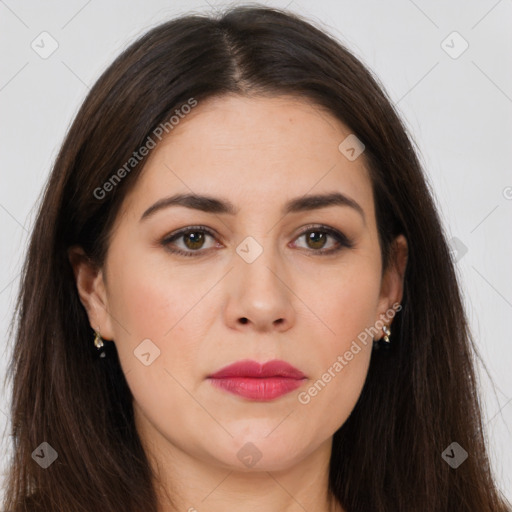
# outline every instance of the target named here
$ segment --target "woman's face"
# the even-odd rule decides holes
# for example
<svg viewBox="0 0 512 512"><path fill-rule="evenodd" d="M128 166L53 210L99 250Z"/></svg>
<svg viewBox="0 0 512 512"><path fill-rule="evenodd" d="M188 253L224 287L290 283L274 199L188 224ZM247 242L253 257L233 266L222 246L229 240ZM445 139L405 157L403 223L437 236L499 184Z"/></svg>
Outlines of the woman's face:
<svg viewBox="0 0 512 512"><path fill-rule="evenodd" d="M383 314L390 325L392 305L402 298L401 272L393 270L383 276L370 178L352 138L341 144L352 132L334 117L299 99L226 96L199 103L152 152L133 190L126 197L114 228L104 268L87 283L87 272L77 282L93 328L99 328L103 338L114 340L133 399L137 426L142 438L164 453L187 456L226 468L280 470L330 447L331 436L343 424L355 406L367 376L373 339L364 330L378 325L373 338L381 338ZM233 362L251 360L262 363L277 359L288 363L305 375L301 380L272 370L266 379L247 376L241 368L238 378L213 379L209 377ZM158 203L177 195L199 197L170 204ZM340 194L330 202L320 198Z"/></svg>

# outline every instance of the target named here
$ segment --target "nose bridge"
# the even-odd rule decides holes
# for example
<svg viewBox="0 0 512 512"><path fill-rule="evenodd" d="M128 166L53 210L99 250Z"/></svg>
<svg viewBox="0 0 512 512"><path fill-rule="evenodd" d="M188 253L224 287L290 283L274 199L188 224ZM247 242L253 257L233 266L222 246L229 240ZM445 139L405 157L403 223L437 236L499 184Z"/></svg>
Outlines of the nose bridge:
<svg viewBox="0 0 512 512"><path fill-rule="evenodd" d="M244 286L252 286L254 291L259 290L274 294L281 294L283 285L281 281L276 277L276 274L283 273L284 269L280 262L279 251L275 245L274 239L270 236L261 236L257 239L253 236L248 236L240 242L236 248L236 252L235 265L239 270L237 278L242 280Z"/></svg>
<svg viewBox="0 0 512 512"><path fill-rule="evenodd" d="M248 236L239 243L233 256L234 270L231 274L229 301L227 309L229 322L233 325L250 323L255 327L263 330L278 326L282 329L289 328L293 320L294 311L291 301L291 293L285 284L287 280L285 267L282 263L279 251L272 236L262 236L258 239L254 236Z"/></svg>

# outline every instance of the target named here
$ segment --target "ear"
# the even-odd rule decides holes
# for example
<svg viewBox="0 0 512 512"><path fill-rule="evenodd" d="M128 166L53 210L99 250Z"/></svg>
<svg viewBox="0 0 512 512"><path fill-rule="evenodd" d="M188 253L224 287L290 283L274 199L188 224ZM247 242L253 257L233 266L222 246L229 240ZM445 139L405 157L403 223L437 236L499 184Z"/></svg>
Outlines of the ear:
<svg viewBox="0 0 512 512"><path fill-rule="evenodd" d="M392 249L390 257L390 263L382 278L380 294L376 321L379 320L383 321L389 326L391 320L384 320L390 316L385 314L391 309L394 309L393 305L401 302L403 295L404 276L408 259L408 246L406 238L402 235L398 235L392 243Z"/></svg>
<svg viewBox="0 0 512 512"><path fill-rule="evenodd" d="M80 246L73 246L68 249L68 257L74 273L77 288L80 300L88 315L90 325L96 331L98 331L103 339L109 340L113 339L112 319L109 313L108 302L103 274L103 270L95 266Z"/></svg>

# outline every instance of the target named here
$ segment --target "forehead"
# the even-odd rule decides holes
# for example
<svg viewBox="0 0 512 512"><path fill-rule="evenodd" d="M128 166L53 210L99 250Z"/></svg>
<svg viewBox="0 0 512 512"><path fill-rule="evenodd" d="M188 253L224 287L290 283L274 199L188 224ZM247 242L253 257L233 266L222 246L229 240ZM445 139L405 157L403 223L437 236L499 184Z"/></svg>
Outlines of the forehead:
<svg viewBox="0 0 512 512"><path fill-rule="evenodd" d="M342 192L357 201L370 214L373 207L370 179L363 156L351 161L339 150L339 146L351 133L350 129L331 114L308 101L289 96L275 97L247 97L229 95L209 99L197 105L191 112L183 117L152 151L140 176L127 202L139 211L165 195L176 193L193 193L224 197L240 206L280 207L288 198L309 193Z"/></svg>

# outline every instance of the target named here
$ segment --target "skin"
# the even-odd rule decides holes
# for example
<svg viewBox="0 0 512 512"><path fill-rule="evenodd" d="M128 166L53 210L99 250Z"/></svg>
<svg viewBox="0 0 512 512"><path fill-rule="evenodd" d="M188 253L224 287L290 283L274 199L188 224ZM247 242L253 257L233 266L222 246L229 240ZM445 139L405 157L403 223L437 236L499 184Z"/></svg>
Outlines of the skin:
<svg viewBox="0 0 512 512"><path fill-rule="evenodd" d="M257 97L224 96L203 102L193 109L151 153L137 184L126 197L113 229L106 261L101 270L91 266L78 246L69 250L80 297L92 325L105 339L114 340L133 397L137 429L156 473L161 512L234 510L279 512L343 510L329 505L328 470L332 438L354 408L367 376L372 346L371 339L309 403L299 403L298 393L309 389L348 349L360 333L374 324L401 299L408 247L402 235L396 240L393 266L383 274L370 178L362 156L350 162L337 147L352 132L338 119L306 102L292 97ZM285 360L308 376L301 388L269 402L255 402L215 388L205 377L231 363L245 358L264 362L275 358ZM182 206L167 207L140 221L143 212L159 199L178 193L196 193L231 201L239 211L235 215L204 212ZM354 208L336 205L283 215L280 208L291 198L335 191L347 195L361 206L365 218ZM171 253L158 241L182 228L197 225L208 227L216 236L205 235L203 243L181 236L169 246L196 254L189 257ZM309 242L304 227L320 224L344 233L354 245L324 256L317 251L339 247L338 240L327 234ZM250 235L264 250L251 264L244 260L235 250ZM148 337L161 353L147 367L133 352ZM236 456L245 443L253 443L263 456L251 468Z"/></svg>

